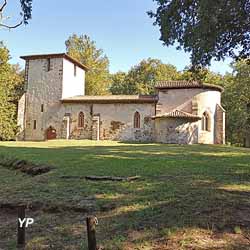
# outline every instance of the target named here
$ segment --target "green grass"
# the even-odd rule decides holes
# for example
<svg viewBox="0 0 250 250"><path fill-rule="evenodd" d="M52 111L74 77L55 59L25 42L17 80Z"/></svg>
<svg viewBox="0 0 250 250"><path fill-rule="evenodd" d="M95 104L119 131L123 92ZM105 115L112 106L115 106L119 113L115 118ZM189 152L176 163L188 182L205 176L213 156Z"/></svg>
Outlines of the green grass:
<svg viewBox="0 0 250 250"><path fill-rule="evenodd" d="M165 249L186 249L194 243L193 235L202 235L204 230L208 233L232 233L236 227L248 234L250 227L248 219L250 212L250 150L225 146L205 145L176 145L124 143L105 141L101 142L87 141L52 141L48 142L0 142L0 156L24 159L37 163L43 163L55 166L54 170L46 174L34 177L28 176L0 166L0 202L37 201L58 204L76 205L86 198L92 197L94 201L95 212L101 220L98 228L99 240L107 249L158 249L156 245L161 245L161 240L167 239L174 247ZM67 249L86 249L82 245L82 235L72 233L72 227L76 226L79 230L83 230L82 225L78 220L80 215L76 215L66 222L57 215L39 214L40 222L46 229L50 223L54 233L40 238L34 234L31 238L31 242L47 242L51 240L59 242L62 235L65 240L64 245L68 245ZM129 176L140 175L141 179L131 182L93 182L82 179L61 179L61 175L77 176L96 175ZM225 240L227 247L217 249L233 249L234 245L244 248L244 238ZM114 208L110 211L100 212L104 206ZM56 218L54 223L49 220ZM179 240L175 242L176 236Z"/></svg>

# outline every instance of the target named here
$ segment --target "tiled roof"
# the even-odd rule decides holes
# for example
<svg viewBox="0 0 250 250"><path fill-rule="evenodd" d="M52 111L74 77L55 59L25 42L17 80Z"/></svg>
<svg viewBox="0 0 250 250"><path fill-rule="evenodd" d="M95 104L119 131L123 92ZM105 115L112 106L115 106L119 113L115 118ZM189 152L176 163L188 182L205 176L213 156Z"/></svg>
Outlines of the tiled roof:
<svg viewBox="0 0 250 250"><path fill-rule="evenodd" d="M89 68L85 65L84 65L67 54L65 53L58 53L56 54L42 54L32 55L22 56L19 58L26 60L44 59L53 58L64 58L70 61L75 64L79 67L85 70L89 70Z"/></svg>
<svg viewBox="0 0 250 250"><path fill-rule="evenodd" d="M157 102L158 99L156 95L110 95L108 96L76 96L62 99L61 101L65 103L77 102L82 103L153 103Z"/></svg>
<svg viewBox="0 0 250 250"><path fill-rule="evenodd" d="M155 88L160 89L175 89L182 88L180 89L187 88L205 88L212 89L220 91L223 91L223 89L221 86L210 84L204 83L200 83L196 81L160 81L156 84Z"/></svg>
<svg viewBox="0 0 250 250"><path fill-rule="evenodd" d="M168 113L162 114L160 114L153 117L154 118L180 118L197 119L197 120L201 119L201 117L197 115L196 115L186 112L178 110L174 110Z"/></svg>

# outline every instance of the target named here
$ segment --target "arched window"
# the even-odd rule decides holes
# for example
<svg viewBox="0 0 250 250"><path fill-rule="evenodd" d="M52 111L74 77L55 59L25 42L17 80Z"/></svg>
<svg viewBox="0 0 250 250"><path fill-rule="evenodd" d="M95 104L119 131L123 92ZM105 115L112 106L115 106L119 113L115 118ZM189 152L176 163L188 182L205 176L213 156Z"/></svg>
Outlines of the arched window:
<svg viewBox="0 0 250 250"><path fill-rule="evenodd" d="M84 126L84 116L83 112L80 112L78 116L78 126L79 128L83 128Z"/></svg>
<svg viewBox="0 0 250 250"><path fill-rule="evenodd" d="M204 112L202 116L202 130L207 131L211 131L211 122L210 115L206 112Z"/></svg>
<svg viewBox="0 0 250 250"><path fill-rule="evenodd" d="M136 111L134 115L134 128L140 128L140 113Z"/></svg>

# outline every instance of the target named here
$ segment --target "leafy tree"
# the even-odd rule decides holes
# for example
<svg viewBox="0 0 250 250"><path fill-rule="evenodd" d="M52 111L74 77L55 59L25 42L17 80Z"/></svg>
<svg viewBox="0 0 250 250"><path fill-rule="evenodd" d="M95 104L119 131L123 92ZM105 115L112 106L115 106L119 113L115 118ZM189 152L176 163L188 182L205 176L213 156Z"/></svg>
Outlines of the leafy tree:
<svg viewBox="0 0 250 250"><path fill-rule="evenodd" d="M20 97L17 93L18 86L22 85L24 79L20 75L16 73L16 68L9 64L8 62L10 58L8 49L2 45L0 47L0 101L1 99L0 106L0 140L7 140L14 139L17 129L17 124L16 117L17 111L17 99Z"/></svg>
<svg viewBox="0 0 250 250"><path fill-rule="evenodd" d="M4 13L3 15L4 10L8 3L7 4L7 0L4 0L4 1L0 8L0 27L8 28L9 29L13 29L18 27L24 23L24 24L28 24L28 20L31 19L32 7L32 0L20 0L21 8L21 13L20 11L21 19L19 23L13 25L9 25L2 22L6 19L9 19L6 17L4 17Z"/></svg>
<svg viewBox="0 0 250 250"><path fill-rule="evenodd" d="M124 72L118 71L120 72L114 73L116 74L111 74L110 79L111 77L111 84L110 91L113 95L122 94L123 94L129 91L127 91L128 84L126 84L126 78L127 74Z"/></svg>
<svg viewBox="0 0 250 250"><path fill-rule="evenodd" d="M89 36L85 35L78 36L74 33L66 42L66 50L68 54L83 64L89 67L89 71L86 75L86 95L103 95L108 93L109 82L109 61L106 55L104 55L102 49L97 49L95 42L91 40Z"/></svg>
<svg viewBox="0 0 250 250"><path fill-rule="evenodd" d="M224 76L218 73L215 73L206 68L201 68L197 69L197 67L194 71L194 69L191 65L190 67L186 67L182 72L180 79L182 80L193 81L197 81L202 83L206 83L223 86L224 78Z"/></svg>
<svg viewBox="0 0 250 250"><path fill-rule="evenodd" d="M15 102L17 109L18 107L18 103L20 99L24 93L25 92L24 88L25 86L24 82L25 76L25 70L22 70L19 64L13 64L15 65L11 65L13 71L13 75L15 78L15 83L14 88L12 93L13 99L14 104Z"/></svg>
<svg viewBox="0 0 250 250"><path fill-rule="evenodd" d="M227 111L227 138L231 143L246 144L247 140L249 140L250 124L250 113L247 107L250 103L250 65L246 60L242 60L237 62L232 65L233 69L233 74L227 74L224 78L224 86L225 90L223 94L223 104Z"/></svg>
<svg viewBox="0 0 250 250"><path fill-rule="evenodd" d="M137 65L131 68L125 78L123 78L121 83L115 82L116 93L123 94L153 94L155 90L154 91L154 87L157 81L162 80L174 80L179 79L180 75L176 68L172 65L163 63L157 59L148 58L148 59L142 61ZM113 80L112 89L114 86L114 82ZM116 87L121 87L120 89Z"/></svg>
<svg viewBox="0 0 250 250"><path fill-rule="evenodd" d="M220 60L227 56L235 58L244 58L250 55L250 5L250 0L175 0L155 0L158 5L156 12L149 12L150 17L155 19L154 24L159 26L161 34L160 41L161 39L166 46L173 45L177 42L179 44L177 50L182 48L187 52L191 52L191 57L192 65L200 65L204 66L210 64L212 58Z"/></svg>

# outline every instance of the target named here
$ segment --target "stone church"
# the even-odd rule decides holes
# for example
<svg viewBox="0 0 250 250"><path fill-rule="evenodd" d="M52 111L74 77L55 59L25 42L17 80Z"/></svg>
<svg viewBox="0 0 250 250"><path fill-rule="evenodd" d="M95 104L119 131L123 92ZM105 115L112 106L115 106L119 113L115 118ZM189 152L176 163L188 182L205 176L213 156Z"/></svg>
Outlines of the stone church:
<svg viewBox="0 0 250 250"><path fill-rule="evenodd" d="M33 55L20 57L26 61L25 74L25 93L19 101L18 116L18 124L20 129L18 140L37 141L56 139L80 139L132 141L189 144L199 143L212 144L225 144L225 111L221 105L221 96L222 88L215 85L184 81L159 81L155 87L155 95L126 95L92 96L85 95L85 76L88 72L88 67L83 65L66 54L60 54Z"/></svg>

